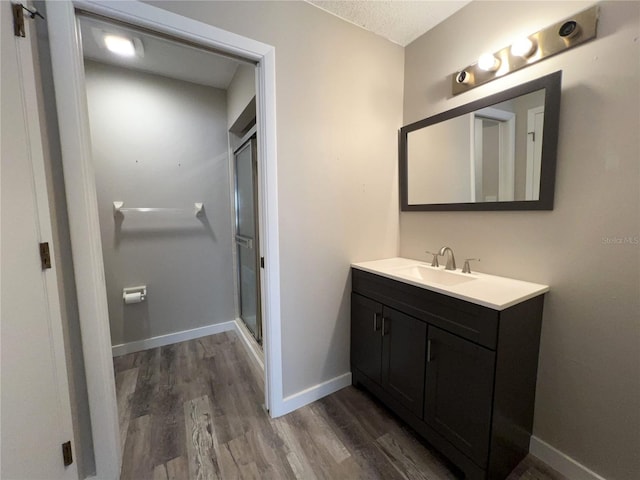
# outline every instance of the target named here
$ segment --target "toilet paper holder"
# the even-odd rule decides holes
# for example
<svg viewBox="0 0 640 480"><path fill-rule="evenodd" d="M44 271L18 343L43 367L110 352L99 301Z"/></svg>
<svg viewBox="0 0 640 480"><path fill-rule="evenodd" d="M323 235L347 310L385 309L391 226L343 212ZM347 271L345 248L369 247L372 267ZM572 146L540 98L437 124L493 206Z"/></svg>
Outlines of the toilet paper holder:
<svg viewBox="0 0 640 480"><path fill-rule="evenodd" d="M131 287L123 289L123 299L124 303L128 304L133 303L137 303L141 302L145 300L147 295L147 288L145 284L141 286Z"/></svg>

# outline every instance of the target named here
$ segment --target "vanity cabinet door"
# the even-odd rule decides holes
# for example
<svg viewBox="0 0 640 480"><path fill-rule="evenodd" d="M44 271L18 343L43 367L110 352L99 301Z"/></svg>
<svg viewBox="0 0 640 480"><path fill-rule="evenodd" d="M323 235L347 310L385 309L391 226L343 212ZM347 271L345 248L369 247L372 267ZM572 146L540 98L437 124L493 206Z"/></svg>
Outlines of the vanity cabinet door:
<svg viewBox="0 0 640 480"><path fill-rule="evenodd" d="M370 379L380 384L381 378L382 336L382 304L352 292L351 313L351 364Z"/></svg>
<svg viewBox="0 0 640 480"><path fill-rule="evenodd" d="M382 386L415 415L422 418L423 412L424 385L427 324L421 321L385 306L383 310L382 339Z"/></svg>
<svg viewBox="0 0 640 480"><path fill-rule="evenodd" d="M482 467L486 467L489 447L495 356L494 352L435 327L429 326L426 370L424 419L428 424Z"/></svg>

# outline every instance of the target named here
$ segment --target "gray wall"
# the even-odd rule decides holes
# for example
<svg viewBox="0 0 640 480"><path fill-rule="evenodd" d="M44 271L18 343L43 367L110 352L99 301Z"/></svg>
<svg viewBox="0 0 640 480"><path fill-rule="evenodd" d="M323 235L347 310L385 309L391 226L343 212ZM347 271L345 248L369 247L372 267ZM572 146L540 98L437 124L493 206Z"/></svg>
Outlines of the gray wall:
<svg viewBox="0 0 640 480"><path fill-rule="evenodd" d="M115 345L218 323L235 319L234 304L232 254L232 234L227 136L226 91L86 61L86 81L99 210L112 341ZM204 202L206 215L202 218L161 213L125 214L121 222L115 221L112 211L112 201L125 201L125 207L144 207L193 208L193 202ZM147 302L125 306L122 300L122 288L146 284L148 288Z"/></svg>
<svg viewBox="0 0 640 480"><path fill-rule="evenodd" d="M252 65L240 64L237 69L229 85L227 92L227 114L228 126L231 127L256 94L255 85L255 67Z"/></svg>
<svg viewBox="0 0 640 480"><path fill-rule="evenodd" d="M608 479L635 479L640 471L640 256L639 252L640 218L639 163L640 99L640 2L602 2L598 39L451 99L449 74L469 64L484 51L496 51L520 35L531 33L591 5L583 2L473 2L406 48L404 118L405 124L561 69L563 77L555 209L550 212L402 213L400 252L403 257L426 259L424 251L450 244L459 258L481 257L477 270L551 285L551 290L546 299L541 342L534 431L535 435Z"/></svg>
<svg viewBox="0 0 640 480"><path fill-rule="evenodd" d="M471 202L471 164L469 159L471 140L471 118L469 113L425 128L416 130L408 134L407 162L409 175L408 188L409 193L408 198L408 204L463 202Z"/></svg>
<svg viewBox="0 0 640 480"><path fill-rule="evenodd" d="M288 396L349 372L350 262L394 256L397 252L398 230L397 153L397 131L402 122L403 48L341 20L304 2L176 2L160 1L156 6L275 46L279 222L281 271L281 306L283 374L284 394Z"/></svg>

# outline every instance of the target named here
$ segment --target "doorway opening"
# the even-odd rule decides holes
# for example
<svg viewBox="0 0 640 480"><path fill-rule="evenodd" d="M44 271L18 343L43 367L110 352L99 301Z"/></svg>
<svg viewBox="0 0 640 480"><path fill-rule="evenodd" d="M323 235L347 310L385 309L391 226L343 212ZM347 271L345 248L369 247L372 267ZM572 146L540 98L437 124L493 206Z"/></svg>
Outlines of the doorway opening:
<svg viewBox="0 0 640 480"><path fill-rule="evenodd" d="M53 3L48 8L54 80L57 104L70 107L58 110L74 264L78 293L80 320L97 471L99 476L116 477L120 462L119 439L109 324L108 296L105 292L104 262L101 253L100 210L99 197L95 179L87 103L84 87L86 83L77 15L88 15L182 42L192 47L229 56L255 64L257 144L261 154L258 160L258 196L261 258L265 259L265 268L260 268L261 302L264 322L265 382L264 396L266 406L272 417L284 414L280 336L279 273L276 158L275 153L275 64L273 47L137 2L105 4L78 2L79 10L75 10L72 3ZM207 228L206 222L211 221L206 203L202 210L194 200L195 211L205 214L177 219L188 210L186 205L157 207L159 215L173 211L176 221L198 221L198 228ZM143 215L151 211L121 211L128 207L146 209L156 208L151 204L124 204L116 214L124 214L121 226L126 227L127 214L144 216L143 222L166 220ZM112 199L111 221L115 222L113 202L122 200ZM120 295L121 305L133 305ZM166 257L161 262L171 262L173 257ZM148 300L154 291L147 289ZM227 212L227 218L232 219L232 212Z"/></svg>
<svg viewBox="0 0 640 480"><path fill-rule="evenodd" d="M472 197L476 202L484 202L509 201L514 200L515 176L515 113L492 107L486 107L471 114L472 162L472 181L471 185Z"/></svg>
<svg viewBox="0 0 640 480"><path fill-rule="evenodd" d="M95 174L111 336L114 356L151 348L235 328L234 319L243 319L256 339L261 342L258 257L260 252L256 116L247 118L254 135L233 155L234 134L230 132L250 105L255 105L255 65L193 47L175 40L92 16L79 15L93 161ZM234 263L240 274L234 284Z"/></svg>
<svg viewBox="0 0 640 480"><path fill-rule="evenodd" d="M163 463L180 450L182 435L161 415L151 413L157 401L168 403L175 395L191 402L192 391L181 386L182 379L197 373L188 367L216 353L216 343L206 337L234 330L262 371L260 382L264 383L260 290L259 182L255 106L255 65L93 15L77 15L81 35L89 125L97 196L112 349L114 358L121 445L122 458L127 458L133 434L143 426L130 423L130 419L150 414L147 427L166 439L167 446L156 461ZM235 134L231 133L243 119L252 126L247 139L234 152ZM160 386L147 372L164 367L179 379ZM246 342L237 320L244 322L255 341ZM160 388L155 399L146 398L147 390ZM196 390L209 399L208 389ZM220 343L218 354L228 348ZM202 340L194 344L182 343L196 339ZM253 117L247 114L253 104Z"/></svg>

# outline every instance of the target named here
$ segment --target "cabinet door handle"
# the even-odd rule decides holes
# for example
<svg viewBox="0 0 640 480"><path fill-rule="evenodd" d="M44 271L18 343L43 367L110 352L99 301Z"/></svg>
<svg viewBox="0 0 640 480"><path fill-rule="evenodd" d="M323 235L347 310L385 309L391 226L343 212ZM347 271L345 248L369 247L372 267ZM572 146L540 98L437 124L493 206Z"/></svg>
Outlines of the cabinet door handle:
<svg viewBox="0 0 640 480"><path fill-rule="evenodd" d="M427 344L427 356L426 363L431 363L431 347L432 343L431 339L428 339Z"/></svg>
<svg viewBox="0 0 640 480"><path fill-rule="evenodd" d="M377 312L373 314L373 331L376 332L381 329L380 328L378 321L380 315Z"/></svg>
<svg viewBox="0 0 640 480"><path fill-rule="evenodd" d="M383 315L382 320L382 336L385 336L388 332L386 326L387 328L387 324L386 319Z"/></svg>

